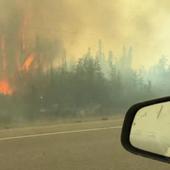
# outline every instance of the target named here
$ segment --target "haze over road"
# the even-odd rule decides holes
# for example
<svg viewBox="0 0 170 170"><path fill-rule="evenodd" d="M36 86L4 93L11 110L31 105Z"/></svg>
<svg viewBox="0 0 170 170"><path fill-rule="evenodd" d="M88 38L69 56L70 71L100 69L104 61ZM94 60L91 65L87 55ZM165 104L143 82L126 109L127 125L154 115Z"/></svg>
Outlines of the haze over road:
<svg viewBox="0 0 170 170"><path fill-rule="evenodd" d="M152 160L136 156L128 152L123 149L120 143L120 135L121 129L120 127L122 122L119 118L114 120L91 122L69 124L65 124L46 126L27 128L18 129L0 130L0 170L115 170L127 170L125 169L134 170L153 170L165 170L170 168L169 164L160 163Z"/></svg>

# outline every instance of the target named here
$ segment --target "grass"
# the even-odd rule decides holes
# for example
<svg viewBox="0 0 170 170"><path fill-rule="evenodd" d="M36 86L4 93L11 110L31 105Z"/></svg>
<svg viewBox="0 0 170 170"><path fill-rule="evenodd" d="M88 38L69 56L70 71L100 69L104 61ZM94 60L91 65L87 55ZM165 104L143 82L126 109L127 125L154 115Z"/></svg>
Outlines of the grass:
<svg viewBox="0 0 170 170"><path fill-rule="evenodd" d="M30 120L23 120L5 123L0 123L0 129L7 129L16 128L29 127L44 126L60 124L77 123L89 122L94 121L102 121L118 119L123 117L123 115L121 114L113 114L113 116L95 116L81 117L73 118L75 117L65 118L54 118L48 119L50 118L44 118L37 120L32 121Z"/></svg>

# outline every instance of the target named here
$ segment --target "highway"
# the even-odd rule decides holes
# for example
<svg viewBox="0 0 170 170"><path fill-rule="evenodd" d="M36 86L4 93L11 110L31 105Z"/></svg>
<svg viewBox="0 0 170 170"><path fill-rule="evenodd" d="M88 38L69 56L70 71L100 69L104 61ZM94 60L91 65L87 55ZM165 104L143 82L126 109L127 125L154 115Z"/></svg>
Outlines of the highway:
<svg viewBox="0 0 170 170"><path fill-rule="evenodd" d="M64 124L43 126L19 128L11 129L0 130L0 170L128 170L169 170L170 165L149 159L137 156L127 152L122 147L120 143L120 135L122 123L122 119L113 119L115 120L96 121L77 123L70 123Z"/></svg>

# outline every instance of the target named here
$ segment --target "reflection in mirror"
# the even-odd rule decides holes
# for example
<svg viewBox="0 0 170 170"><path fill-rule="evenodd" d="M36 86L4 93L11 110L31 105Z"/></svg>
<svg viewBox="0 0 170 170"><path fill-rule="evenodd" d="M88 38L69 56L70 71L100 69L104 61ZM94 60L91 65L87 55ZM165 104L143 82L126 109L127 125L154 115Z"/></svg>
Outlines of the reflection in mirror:
<svg viewBox="0 0 170 170"><path fill-rule="evenodd" d="M134 147L147 151L161 155L168 157L170 157L170 102L165 102L163 103L156 104L148 106L147 106L141 109L136 113L132 126L130 134L130 142Z"/></svg>

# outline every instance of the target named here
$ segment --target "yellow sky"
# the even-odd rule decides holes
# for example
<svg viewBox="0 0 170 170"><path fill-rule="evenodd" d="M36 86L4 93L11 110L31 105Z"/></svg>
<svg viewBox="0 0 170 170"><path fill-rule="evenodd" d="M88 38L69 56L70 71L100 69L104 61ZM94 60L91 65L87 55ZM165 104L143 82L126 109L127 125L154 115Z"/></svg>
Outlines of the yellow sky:
<svg viewBox="0 0 170 170"><path fill-rule="evenodd" d="M134 57L133 66L137 68L142 65L147 67L157 62L161 54L170 55L170 50L169 46L170 42L170 33L169 29L170 25L170 1L168 0L126 0L50 0L16 0L20 7L28 12L32 16L31 29L43 34L57 38L62 41L63 45L67 50L67 55L72 56L79 56L85 52L86 52L88 47L92 47L95 52L97 47L97 43L99 39L103 40L105 50L112 49L115 56L120 56L123 45L128 46L134 46ZM2 14L6 9L1 11Z"/></svg>

